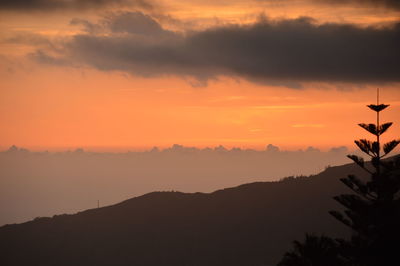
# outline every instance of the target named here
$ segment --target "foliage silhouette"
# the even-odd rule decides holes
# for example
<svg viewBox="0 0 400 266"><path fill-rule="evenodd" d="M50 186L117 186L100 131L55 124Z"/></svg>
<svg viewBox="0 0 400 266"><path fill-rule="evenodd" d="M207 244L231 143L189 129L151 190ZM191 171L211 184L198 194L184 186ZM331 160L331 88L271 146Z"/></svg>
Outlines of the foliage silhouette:
<svg viewBox="0 0 400 266"><path fill-rule="evenodd" d="M328 237L324 236L318 236L306 234L305 238L304 243L297 241L293 241L293 251L287 252L285 254L278 266L310 266L315 265L334 266L338 266L342 265L343 261L337 256L340 247L338 243L332 239Z"/></svg>
<svg viewBox="0 0 400 266"><path fill-rule="evenodd" d="M376 140L372 141L365 139L356 140L355 142L362 152L368 155L371 160L371 165L367 165L361 157L354 155L347 156L371 176L370 180L363 180L353 175L340 179L343 183L353 191L353 194L343 194L333 198L345 207L344 213L336 211L329 211L333 216L347 226L351 228L353 233L349 242L342 240L340 242L343 247L341 256L346 260L347 265L390 265L397 260L396 243L400 238L400 199L399 195L400 189L400 177L399 172L400 166L400 162L399 158L389 161L383 161L382 158L388 155L400 142L400 140L393 140L385 144L381 148L380 136L388 130L392 124L391 122L380 124L380 113L390 105L383 104L379 104L379 90L378 95L377 104L367 105L370 109L376 112L376 124L366 124L362 123L358 125L363 128L376 137Z"/></svg>
<svg viewBox="0 0 400 266"><path fill-rule="evenodd" d="M345 208L344 212L330 211L329 213L353 231L350 240L336 239L337 246L332 245L329 251L334 251L337 255L323 256L327 251L314 243L330 242L324 237L314 237L312 242L307 235L304 243L295 242L294 251L286 253L278 266L306 265L321 266L331 265L333 260L337 263L332 265L365 266L391 265L398 260L396 242L400 241L400 156L396 157L392 160L381 160L386 156L399 144L400 140L393 140L386 143L381 148L380 136L388 130L393 123L391 122L380 124L380 113L390 105L379 104L379 90L376 104L367 105L370 109L376 112L377 124L368 124L362 123L358 125L377 137L374 142L366 139L354 140L359 149L370 157L371 163L366 163L363 158L356 155L347 155L351 160L368 174L370 179L360 178L352 174L340 179L353 193L349 194L342 194L333 198ZM307 253L298 252L299 247L309 252Z"/></svg>

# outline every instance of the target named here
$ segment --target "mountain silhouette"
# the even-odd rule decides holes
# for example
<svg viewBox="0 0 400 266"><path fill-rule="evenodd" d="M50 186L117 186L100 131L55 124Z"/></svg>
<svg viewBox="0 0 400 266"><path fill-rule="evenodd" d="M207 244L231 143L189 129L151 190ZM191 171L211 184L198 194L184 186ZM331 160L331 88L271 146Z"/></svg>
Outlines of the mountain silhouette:
<svg viewBox="0 0 400 266"><path fill-rule="evenodd" d="M107 265L138 265L142 266L179 265L211 265L275 265L284 253L291 245L293 239L303 239L305 232L341 237L350 235L348 229L329 215L328 210L340 210L340 205L331 198L348 190L338 179L350 174L365 176L354 164L330 167L319 174L307 177L291 177L275 182L258 182L206 193L156 192L133 198L111 206L88 210L71 215L66 214L40 218L21 224L6 225L0 228L0 264L4 266L19 265L96 266Z"/></svg>

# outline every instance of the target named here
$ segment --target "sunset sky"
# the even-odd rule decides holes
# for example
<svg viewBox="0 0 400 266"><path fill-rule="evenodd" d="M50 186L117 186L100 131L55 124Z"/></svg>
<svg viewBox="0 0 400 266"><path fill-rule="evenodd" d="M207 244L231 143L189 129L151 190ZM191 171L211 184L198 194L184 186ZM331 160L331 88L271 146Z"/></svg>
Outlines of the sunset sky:
<svg viewBox="0 0 400 266"><path fill-rule="evenodd" d="M343 145L352 148L354 138L370 137L356 124L362 122L374 122L374 113L364 105L376 102L376 88L380 88L382 102L392 104L382 115L382 121L394 121L394 125L384 137L390 139L400 137L400 2L396 0L229 0L203 1L195 0L6 0L0 2L0 146L4 150L13 144L34 150L55 150L81 147L91 150L112 150L147 149L154 146L167 147L175 143L197 147L218 146L264 149L269 142L284 149L302 149L312 146L322 149Z"/></svg>

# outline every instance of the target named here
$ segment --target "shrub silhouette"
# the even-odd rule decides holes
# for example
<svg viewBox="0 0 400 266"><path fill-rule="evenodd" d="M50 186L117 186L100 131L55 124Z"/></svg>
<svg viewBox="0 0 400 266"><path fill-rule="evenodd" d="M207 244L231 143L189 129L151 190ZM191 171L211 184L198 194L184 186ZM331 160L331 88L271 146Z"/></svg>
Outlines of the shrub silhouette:
<svg viewBox="0 0 400 266"><path fill-rule="evenodd" d="M381 147L380 136L390 128L392 122L380 124L380 112L386 109L389 105L379 103L379 90L376 104L367 105L370 109L376 112L377 124L368 124L362 123L358 125L375 136L377 140L371 141L366 139L354 140L359 149L370 157L371 163L366 163L363 158L356 155L347 156L370 175L370 180L363 180L353 175L339 179L352 190L353 194L342 194L333 198L346 208L343 212L335 211L329 211L334 217L352 230L351 240L336 239L338 245L335 249L336 253L337 265L366 266L389 265L395 265L398 259L396 242L400 241L400 156L390 161L381 159L386 156L399 144L400 140L393 140L386 143ZM329 264L332 259L328 255L324 262L315 259L306 264L291 264L287 262L290 253L286 253L279 266L302 265L324 266ZM326 252L319 247L309 246L309 250L314 248L314 252ZM302 246L310 244L307 238ZM322 237L318 240L323 241Z"/></svg>
<svg viewBox="0 0 400 266"><path fill-rule="evenodd" d="M287 252L285 254L278 266L310 266L314 265L329 266L338 266L343 265L342 259L337 256L340 247L338 243L332 239L328 237L324 236L318 236L306 234L305 238L304 243L297 241L293 241L293 251Z"/></svg>

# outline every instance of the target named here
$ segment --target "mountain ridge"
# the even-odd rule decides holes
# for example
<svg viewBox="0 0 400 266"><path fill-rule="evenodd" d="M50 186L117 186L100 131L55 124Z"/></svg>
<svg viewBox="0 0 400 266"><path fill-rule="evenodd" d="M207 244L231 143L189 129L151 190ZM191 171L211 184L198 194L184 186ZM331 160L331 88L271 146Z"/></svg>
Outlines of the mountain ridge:
<svg viewBox="0 0 400 266"><path fill-rule="evenodd" d="M349 191L338 179L348 174L364 175L353 163L341 166L329 167L319 174L307 177L289 177L279 181L250 183L231 188L227 188L208 193L153 192L123 201L114 205L82 211L75 214L68 214L39 218L22 224L6 225L0 228L0 247L3 252L0 259L2 265L127 265L274 265L289 247L293 239L302 239L305 232L338 236L348 235L348 230L327 214L329 210L341 208L331 197Z"/></svg>

